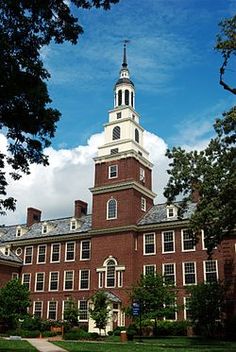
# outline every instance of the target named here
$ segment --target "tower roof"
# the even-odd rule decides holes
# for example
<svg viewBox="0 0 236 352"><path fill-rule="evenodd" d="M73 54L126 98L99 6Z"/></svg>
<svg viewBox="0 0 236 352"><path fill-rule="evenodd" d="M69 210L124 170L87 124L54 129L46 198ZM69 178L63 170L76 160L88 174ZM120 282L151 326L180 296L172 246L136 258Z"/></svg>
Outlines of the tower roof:
<svg viewBox="0 0 236 352"><path fill-rule="evenodd" d="M117 85L124 84L128 84L133 86L134 88L134 83L130 80L128 66L127 59L126 46L126 42L124 43L123 52L123 59L122 66L120 72L120 77L117 81L115 85L115 88Z"/></svg>

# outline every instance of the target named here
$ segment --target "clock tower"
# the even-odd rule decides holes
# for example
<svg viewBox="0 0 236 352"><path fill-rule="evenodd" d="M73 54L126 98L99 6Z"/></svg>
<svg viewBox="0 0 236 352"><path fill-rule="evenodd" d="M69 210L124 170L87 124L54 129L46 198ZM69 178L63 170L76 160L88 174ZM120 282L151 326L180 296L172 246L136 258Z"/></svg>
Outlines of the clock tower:
<svg viewBox="0 0 236 352"><path fill-rule="evenodd" d="M126 44L124 44L123 61L120 71L120 75L114 87L114 108L109 111L109 121L104 126L104 131L105 137L104 144L98 148L98 154L95 159L95 182L94 186L91 190L93 194L93 212L92 230L118 228L131 228L135 226L139 220L153 204L153 200L155 195L152 191L152 165L149 159L149 154L145 149L143 145L143 134L144 130L140 123L140 116L135 109L135 88L134 84L131 80L127 62L126 49Z"/></svg>

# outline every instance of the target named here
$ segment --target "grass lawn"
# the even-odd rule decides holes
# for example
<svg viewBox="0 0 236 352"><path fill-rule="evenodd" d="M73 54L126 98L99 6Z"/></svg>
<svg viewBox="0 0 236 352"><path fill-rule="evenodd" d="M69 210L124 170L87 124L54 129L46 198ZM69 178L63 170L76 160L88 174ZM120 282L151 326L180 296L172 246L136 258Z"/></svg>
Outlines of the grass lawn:
<svg viewBox="0 0 236 352"><path fill-rule="evenodd" d="M26 341L22 340L16 341L1 339L0 340L0 352L5 352L9 351L13 352L17 351L32 352L36 352L37 350Z"/></svg>
<svg viewBox="0 0 236 352"><path fill-rule="evenodd" d="M121 343L109 341L104 342L100 341L92 342L80 342L82 341L74 342L55 342L55 344L71 352L140 352L195 352L199 351L204 352L236 352L236 342L229 342L205 340L196 338L185 338L181 337L179 338L169 338L149 339L145 339L140 344L138 340L133 342Z"/></svg>

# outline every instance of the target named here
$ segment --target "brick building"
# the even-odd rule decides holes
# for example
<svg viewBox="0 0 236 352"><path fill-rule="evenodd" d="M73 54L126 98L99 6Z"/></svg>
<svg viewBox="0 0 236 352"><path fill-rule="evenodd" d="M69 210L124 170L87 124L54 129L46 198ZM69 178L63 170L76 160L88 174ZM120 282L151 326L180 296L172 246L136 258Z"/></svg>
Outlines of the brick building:
<svg viewBox="0 0 236 352"><path fill-rule="evenodd" d="M95 178L94 185L91 189L93 200L92 214L87 214L87 204L79 200L75 201L74 213L71 217L41 221L41 211L33 208L28 208L26 223L22 225L6 226L0 228L0 286L13 277L18 276L31 292L32 306L31 313L44 318L58 320L63 319L63 311L69 298L73 298L78 304L80 311L80 321L89 324L89 330L93 331L93 325L88 316L88 303L91 296L99 289L106 290L112 310L108 330L118 325L125 325L127 319L121 308L128 305L127 291L139 278L141 273L145 274L157 272L166 276L177 288L177 305L185 306L188 299L185 286L219 279L227 281L231 288L229 295L229 312L236 313L235 295L236 297L235 260L236 239L232 237L224 240L220 246L215 249L211 260L207 257L203 232L198 243L194 244L187 230L188 220L196 205L194 198L181 221L177 215L181 202L170 205L162 204L153 205L155 195L152 189L152 166L148 154L143 145L143 129L140 123L140 117L135 108L135 86L130 79L126 56L126 48L124 48L124 56L119 78L114 88L114 108L109 111L109 121L104 125L105 133L105 143L98 148L98 154L95 159ZM188 318L188 311L186 307L177 312L173 318L181 320Z"/></svg>

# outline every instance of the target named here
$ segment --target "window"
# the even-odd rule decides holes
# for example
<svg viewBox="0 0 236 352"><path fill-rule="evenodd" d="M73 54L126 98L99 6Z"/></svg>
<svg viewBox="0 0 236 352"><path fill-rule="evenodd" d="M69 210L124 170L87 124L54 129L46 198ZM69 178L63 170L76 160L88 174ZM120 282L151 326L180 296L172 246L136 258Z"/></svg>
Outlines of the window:
<svg viewBox="0 0 236 352"><path fill-rule="evenodd" d="M162 253L171 253L175 251L174 235L174 231L164 231L166 232L162 232Z"/></svg>
<svg viewBox="0 0 236 352"><path fill-rule="evenodd" d="M141 197L141 209L142 211L146 211L146 199L143 197Z"/></svg>
<svg viewBox="0 0 236 352"><path fill-rule="evenodd" d="M143 271L144 273L144 275L153 275L153 277L156 273L156 265L144 265Z"/></svg>
<svg viewBox="0 0 236 352"><path fill-rule="evenodd" d="M174 303L170 304L164 304L164 307L169 309L168 313L167 311L164 317L164 320L177 320L176 304L172 304Z"/></svg>
<svg viewBox="0 0 236 352"><path fill-rule="evenodd" d="M43 302L41 301L34 301L33 309L33 313L34 317L42 318Z"/></svg>
<svg viewBox="0 0 236 352"><path fill-rule="evenodd" d="M82 240L80 246L80 260L89 260L90 258L91 241L89 240Z"/></svg>
<svg viewBox="0 0 236 352"><path fill-rule="evenodd" d="M118 278L118 287L123 287L123 271L119 271L117 272Z"/></svg>
<svg viewBox="0 0 236 352"><path fill-rule="evenodd" d="M82 290L88 290L89 288L89 278L90 274L89 270L85 269L87 270L80 270L79 275L79 289Z"/></svg>
<svg viewBox="0 0 236 352"><path fill-rule="evenodd" d="M139 132L137 128L135 130L135 140L138 144L139 142Z"/></svg>
<svg viewBox="0 0 236 352"><path fill-rule="evenodd" d="M21 256L22 252L22 248L20 247L18 247L15 252L17 256Z"/></svg>
<svg viewBox="0 0 236 352"><path fill-rule="evenodd" d="M193 237L193 236L190 230L186 229L182 230L181 229L182 243L182 251L194 251L195 249L195 243Z"/></svg>
<svg viewBox="0 0 236 352"><path fill-rule="evenodd" d="M118 112L116 115L118 120L119 119L123 116L122 115L121 112Z"/></svg>
<svg viewBox="0 0 236 352"><path fill-rule="evenodd" d="M140 168L140 173L139 178L141 182L145 182L145 170L142 168Z"/></svg>
<svg viewBox="0 0 236 352"><path fill-rule="evenodd" d="M135 93L131 92L131 105L133 108L134 104L134 94Z"/></svg>
<svg viewBox="0 0 236 352"><path fill-rule="evenodd" d="M40 245L38 246L37 257L37 264L41 263L45 263L46 261L46 245Z"/></svg>
<svg viewBox="0 0 236 352"><path fill-rule="evenodd" d="M112 139L115 140L120 139L120 127L119 126L115 126L113 129L112 135Z"/></svg>
<svg viewBox="0 0 236 352"><path fill-rule="evenodd" d="M29 273L23 273L22 278L22 284L24 284L27 288L30 292L30 290L31 274Z"/></svg>
<svg viewBox="0 0 236 352"><path fill-rule="evenodd" d="M167 218L170 218L175 217L176 213L175 212L175 208L173 207L167 207Z"/></svg>
<svg viewBox="0 0 236 352"><path fill-rule="evenodd" d="M114 198L110 199L107 203L107 219L116 219L117 217L117 202Z"/></svg>
<svg viewBox="0 0 236 352"><path fill-rule="evenodd" d="M8 256L10 255L10 248L8 247L6 247L4 253L7 257Z"/></svg>
<svg viewBox="0 0 236 352"><path fill-rule="evenodd" d="M191 320L190 302L191 298L192 297L187 296L189 297L184 297L184 319L187 320Z"/></svg>
<svg viewBox="0 0 236 352"><path fill-rule="evenodd" d="M155 254L156 252L155 239L155 235L154 233L150 233L148 234L144 234L144 255L148 255Z"/></svg>
<svg viewBox="0 0 236 352"><path fill-rule="evenodd" d="M44 281L45 273L36 273L35 287L35 291L44 291Z"/></svg>
<svg viewBox="0 0 236 352"><path fill-rule="evenodd" d="M102 272L98 272L98 286L99 288L103 288L104 273Z"/></svg>
<svg viewBox="0 0 236 352"><path fill-rule="evenodd" d="M12 275L12 280L17 279L19 278L19 274L15 272L13 272Z"/></svg>
<svg viewBox="0 0 236 352"><path fill-rule="evenodd" d="M125 90L125 105L129 105L129 90Z"/></svg>
<svg viewBox="0 0 236 352"><path fill-rule="evenodd" d="M19 225L16 229L16 237L20 237L22 234L22 230L20 226Z"/></svg>
<svg viewBox="0 0 236 352"><path fill-rule="evenodd" d="M24 256L24 263L25 265L30 264L32 264L33 254L33 247L31 246L29 247L25 247Z"/></svg>
<svg viewBox="0 0 236 352"><path fill-rule="evenodd" d="M59 272L50 272L49 283L49 291L58 291L59 285Z"/></svg>
<svg viewBox="0 0 236 352"><path fill-rule="evenodd" d="M163 264L163 274L165 283L172 285L175 285L176 281L175 272L175 264L173 263L167 263Z"/></svg>
<svg viewBox="0 0 236 352"><path fill-rule="evenodd" d="M215 260L206 260L208 261L204 261L203 266L204 264L204 281L208 283L215 282L218 280L218 272L217 261Z"/></svg>
<svg viewBox="0 0 236 352"><path fill-rule="evenodd" d="M64 271L64 290L73 290L74 284L74 271Z"/></svg>
<svg viewBox="0 0 236 352"><path fill-rule="evenodd" d="M118 165L113 165L109 166L108 174L109 179L113 178L117 178L118 176Z"/></svg>
<svg viewBox="0 0 236 352"><path fill-rule="evenodd" d="M88 302L85 300L80 300L79 303L78 307L79 309L79 320L80 322L84 321L88 321Z"/></svg>
<svg viewBox="0 0 236 352"><path fill-rule="evenodd" d="M48 310L47 319L52 320L57 320L57 302L55 301L49 301L48 304Z"/></svg>
<svg viewBox="0 0 236 352"><path fill-rule="evenodd" d="M75 259L75 242L66 242L65 260L66 261L74 261Z"/></svg>
<svg viewBox="0 0 236 352"><path fill-rule="evenodd" d="M48 232L48 228L47 223L43 223L42 228L42 234L46 234Z"/></svg>
<svg viewBox="0 0 236 352"><path fill-rule="evenodd" d="M75 230L77 227L77 223L75 219L72 219L70 223L70 228L71 230Z"/></svg>
<svg viewBox="0 0 236 352"><path fill-rule="evenodd" d="M61 245L59 244L52 244L51 247L51 262L56 263L56 262L60 262L60 255Z"/></svg>
<svg viewBox="0 0 236 352"><path fill-rule="evenodd" d="M115 287L115 264L114 260L110 259L112 260L108 260L106 270L106 287Z"/></svg>
<svg viewBox="0 0 236 352"><path fill-rule="evenodd" d="M119 106L122 105L122 90L119 90L118 93L118 104Z"/></svg>
<svg viewBox="0 0 236 352"><path fill-rule="evenodd" d="M185 262L187 263L183 263L184 283L183 281L184 285L192 285L197 283L196 276L196 263L194 262Z"/></svg>
<svg viewBox="0 0 236 352"><path fill-rule="evenodd" d="M119 148L114 148L110 150L110 154L112 155L117 154L119 150L117 149Z"/></svg>

